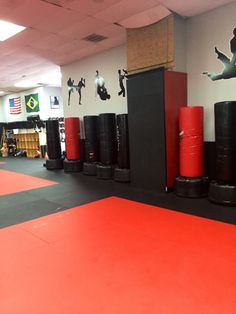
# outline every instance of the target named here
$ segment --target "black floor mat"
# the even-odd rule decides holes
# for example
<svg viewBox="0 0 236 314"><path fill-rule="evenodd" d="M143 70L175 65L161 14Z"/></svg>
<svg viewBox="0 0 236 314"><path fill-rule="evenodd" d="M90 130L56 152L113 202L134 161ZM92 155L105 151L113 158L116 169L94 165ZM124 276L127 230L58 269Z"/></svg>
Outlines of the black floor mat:
<svg viewBox="0 0 236 314"><path fill-rule="evenodd" d="M229 223L236 224L236 208L213 204L207 198L197 199L193 199L177 197L174 193L152 193L135 189L128 183L121 183L110 180L100 180L95 177L86 176L81 173L66 173L62 170L52 171L47 170L43 167L44 159L15 158L7 158L0 161L6 161L6 164L1 164L0 168L30 175L46 179L57 181L59 184L0 197L0 227L4 227L56 212L62 210L110 196L116 196L153 205L171 209L198 216Z"/></svg>

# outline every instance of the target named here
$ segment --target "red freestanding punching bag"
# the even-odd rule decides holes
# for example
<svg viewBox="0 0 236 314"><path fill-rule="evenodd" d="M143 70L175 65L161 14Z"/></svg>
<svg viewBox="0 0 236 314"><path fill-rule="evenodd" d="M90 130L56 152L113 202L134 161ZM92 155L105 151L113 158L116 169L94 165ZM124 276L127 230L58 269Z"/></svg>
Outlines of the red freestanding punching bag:
<svg viewBox="0 0 236 314"><path fill-rule="evenodd" d="M79 160L80 156L79 143L80 123L80 122L79 118L75 117L69 117L64 119L65 123L65 128L66 148L66 156L67 160Z"/></svg>
<svg viewBox="0 0 236 314"><path fill-rule="evenodd" d="M179 119L180 141L180 176L185 177L200 177L204 175L203 149L203 106L194 106L192 107L181 107L180 110Z"/></svg>

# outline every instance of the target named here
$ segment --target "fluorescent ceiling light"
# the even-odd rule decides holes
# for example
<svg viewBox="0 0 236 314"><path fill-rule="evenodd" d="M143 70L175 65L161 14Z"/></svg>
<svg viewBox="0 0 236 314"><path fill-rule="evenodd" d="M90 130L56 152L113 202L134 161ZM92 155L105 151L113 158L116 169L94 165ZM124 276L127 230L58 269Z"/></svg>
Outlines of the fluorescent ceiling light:
<svg viewBox="0 0 236 314"><path fill-rule="evenodd" d="M0 21L0 41L3 41L7 39L24 30L27 27L25 27L15 24L1 20Z"/></svg>
<svg viewBox="0 0 236 314"><path fill-rule="evenodd" d="M5 93L4 91L0 91L0 95L1 95Z"/></svg>

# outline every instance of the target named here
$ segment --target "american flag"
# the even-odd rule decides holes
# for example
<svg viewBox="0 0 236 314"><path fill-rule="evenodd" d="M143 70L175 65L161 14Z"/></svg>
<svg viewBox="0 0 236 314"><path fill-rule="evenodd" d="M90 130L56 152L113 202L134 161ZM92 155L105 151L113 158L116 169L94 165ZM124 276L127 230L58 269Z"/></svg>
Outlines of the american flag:
<svg viewBox="0 0 236 314"><path fill-rule="evenodd" d="M17 97L15 98L9 99L9 102L10 114L20 114L21 112L21 97Z"/></svg>

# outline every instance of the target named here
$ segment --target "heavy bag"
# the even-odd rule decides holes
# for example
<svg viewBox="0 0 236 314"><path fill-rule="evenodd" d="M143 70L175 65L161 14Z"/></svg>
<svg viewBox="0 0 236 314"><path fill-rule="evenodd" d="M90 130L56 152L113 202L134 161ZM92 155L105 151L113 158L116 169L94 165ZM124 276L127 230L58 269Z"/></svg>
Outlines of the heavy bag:
<svg viewBox="0 0 236 314"><path fill-rule="evenodd" d="M83 165L83 174L85 175L92 176L96 176L97 174L97 167L98 163L94 162L84 162Z"/></svg>
<svg viewBox="0 0 236 314"><path fill-rule="evenodd" d="M179 176L175 178L174 191L177 196L179 196L189 198L197 198L206 197L208 193L209 183L209 179L207 176L191 178L181 177Z"/></svg>
<svg viewBox="0 0 236 314"><path fill-rule="evenodd" d="M114 170L114 180L120 182L130 182L130 169L124 168L120 168L116 167Z"/></svg>
<svg viewBox="0 0 236 314"><path fill-rule="evenodd" d="M47 147L47 152L49 159L60 159L61 157L61 149L59 131L59 124L58 120L47 120L46 123L46 127Z"/></svg>
<svg viewBox="0 0 236 314"><path fill-rule="evenodd" d="M78 172L82 171L82 167L83 165L82 161L77 159L78 160L69 160L65 159L63 163L64 167L64 172Z"/></svg>
<svg viewBox="0 0 236 314"><path fill-rule="evenodd" d="M80 121L78 117L68 117L64 119L65 125L65 132L66 152L66 156L67 160L79 160L80 158L79 139L81 138L79 137L80 131Z"/></svg>
<svg viewBox="0 0 236 314"><path fill-rule="evenodd" d="M100 162L105 165L109 165L114 164L117 162L117 147L116 126L116 115L113 113L107 113L103 114L99 114L99 134L100 156Z"/></svg>
<svg viewBox="0 0 236 314"><path fill-rule="evenodd" d="M45 166L47 170L52 170L63 169L63 159L59 158L55 159L50 159L46 160Z"/></svg>
<svg viewBox="0 0 236 314"><path fill-rule="evenodd" d="M86 115L88 116L84 116L83 120L84 124L85 140L85 160L88 162L95 162L99 160L99 137L98 120L98 116L92 115L90 116Z"/></svg>
<svg viewBox="0 0 236 314"><path fill-rule="evenodd" d="M129 160L129 143L128 124L128 114L120 114L118 115L117 116L117 153L118 151L117 157L117 161L119 168L124 169L124 168L128 169L130 165Z"/></svg>
<svg viewBox="0 0 236 314"><path fill-rule="evenodd" d="M215 179L219 181L228 182L236 182L236 101L226 101L224 102L215 103L214 109L215 113L215 131L216 153L216 172Z"/></svg>
<svg viewBox="0 0 236 314"><path fill-rule="evenodd" d="M105 180L108 179L112 179L114 175L114 170L112 166L113 165L106 165L98 164L97 167L97 178Z"/></svg>
<svg viewBox="0 0 236 314"><path fill-rule="evenodd" d="M180 176L187 177L199 177L203 176L204 172L203 151L203 106L194 106L192 107L180 107L179 117L180 151Z"/></svg>
<svg viewBox="0 0 236 314"><path fill-rule="evenodd" d="M234 184L228 184L216 182L217 181L213 180L210 183L209 192L208 196L210 201L212 201L212 202L224 205L230 205L228 206L234 205L235 207L236 203L236 185Z"/></svg>

